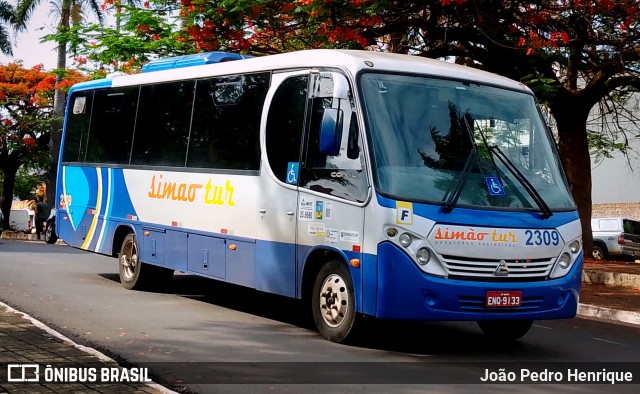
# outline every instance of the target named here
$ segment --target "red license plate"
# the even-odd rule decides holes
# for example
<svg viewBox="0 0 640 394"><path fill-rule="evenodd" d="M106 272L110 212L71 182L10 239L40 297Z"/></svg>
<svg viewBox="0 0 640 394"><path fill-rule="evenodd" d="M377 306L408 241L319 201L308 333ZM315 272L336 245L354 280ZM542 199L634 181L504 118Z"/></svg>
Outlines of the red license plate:
<svg viewBox="0 0 640 394"><path fill-rule="evenodd" d="M488 307L516 307L521 305L522 301L522 291L487 291L486 295L485 306Z"/></svg>

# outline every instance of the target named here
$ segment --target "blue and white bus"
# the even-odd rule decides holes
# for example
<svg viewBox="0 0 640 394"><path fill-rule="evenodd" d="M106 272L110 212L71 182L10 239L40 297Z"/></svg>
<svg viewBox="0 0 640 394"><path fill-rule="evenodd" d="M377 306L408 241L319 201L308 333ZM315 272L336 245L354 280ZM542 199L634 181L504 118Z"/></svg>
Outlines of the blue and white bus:
<svg viewBox="0 0 640 394"><path fill-rule="evenodd" d="M526 334L534 320L570 318L576 315L582 268L581 227L553 139L542 118L532 92L520 83L478 70L419 57L360 51L314 50L251 58L217 52L152 61L137 75L123 75L77 84L70 90L58 173L56 234L71 246L118 258L121 283L129 290L164 284L178 271L227 282L305 301L322 336L339 343L354 333L363 316L405 320L475 320L486 334L515 339Z"/></svg>

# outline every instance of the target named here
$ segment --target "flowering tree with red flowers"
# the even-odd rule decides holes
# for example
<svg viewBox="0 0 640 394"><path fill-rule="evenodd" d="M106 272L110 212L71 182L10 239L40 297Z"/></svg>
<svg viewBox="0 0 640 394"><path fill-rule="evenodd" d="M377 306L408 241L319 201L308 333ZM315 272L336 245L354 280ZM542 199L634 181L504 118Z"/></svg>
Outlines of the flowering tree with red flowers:
<svg viewBox="0 0 640 394"><path fill-rule="evenodd" d="M5 227L8 227L11 204L17 172L22 167L26 165L34 165L41 168L46 167L49 161L48 152L49 136L51 129L53 96L56 88L66 89L75 82L84 79L78 72L67 72L61 83L56 84L56 75L50 72L45 72L41 65L28 69L23 68L20 62L0 65L0 170L2 174L2 194L0 198L0 206L5 218Z"/></svg>

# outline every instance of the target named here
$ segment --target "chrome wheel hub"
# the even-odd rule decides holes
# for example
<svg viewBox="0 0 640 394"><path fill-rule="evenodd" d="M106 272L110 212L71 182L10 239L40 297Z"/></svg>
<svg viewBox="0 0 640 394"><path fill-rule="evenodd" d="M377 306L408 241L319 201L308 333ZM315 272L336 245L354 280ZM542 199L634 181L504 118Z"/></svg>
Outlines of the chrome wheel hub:
<svg viewBox="0 0 640 394"><path fill-rule="evenodd" d="M132 244L127 245L120 257L120 263L123 267L123 272L127 280L133 279L138 265L138 258L137 251L134 245Z"/></svg>
<svg viewBox="0 0 640 394"><path fill-rule="evenodd" d="M346 284L342 277L336 274L331 274L324 281L320 291L320 297L319 299L321 314L325 323L331 327L338 327L344 319L348 311L349 297Z"/></svg>

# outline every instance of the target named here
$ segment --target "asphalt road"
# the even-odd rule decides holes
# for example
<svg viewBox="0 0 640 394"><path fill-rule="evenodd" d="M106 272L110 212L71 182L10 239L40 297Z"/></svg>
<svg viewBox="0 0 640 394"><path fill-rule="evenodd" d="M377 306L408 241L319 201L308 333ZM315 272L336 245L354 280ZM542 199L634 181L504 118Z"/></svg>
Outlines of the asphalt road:
<svg viewBox="0 0 640 394"><path fill-rule="evenodd" d="M323 340L308 324L301 305L296 301L179 273L165 293L128 291L119 284L117 260L59 245L0 240L0 300L32 316L81 344L95 348L123 363L149 366L155 380L173 382L178 390L184 388L198 392L379 392L423 392L426 387L438 392L505 392L514 390L504 385L469 385L490 369L521 372L523 368L566 372L568 368L620 371L631 370L640 378L640 328L582 319L537 322L527 336L514 344L486 339L473 322L437 322L418 324L395 322L369 322L361 339L352 345L339 345ZM639 385L563 385L518 385L518 392L536 392L553 388L553 392L637 392ZM423 386L427 382L439 382L442 386ZM415 361L432 362L429 369L420 369L426 364Z"/></svg>

